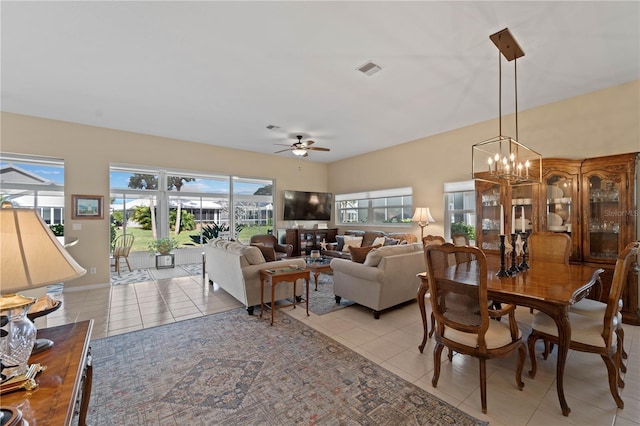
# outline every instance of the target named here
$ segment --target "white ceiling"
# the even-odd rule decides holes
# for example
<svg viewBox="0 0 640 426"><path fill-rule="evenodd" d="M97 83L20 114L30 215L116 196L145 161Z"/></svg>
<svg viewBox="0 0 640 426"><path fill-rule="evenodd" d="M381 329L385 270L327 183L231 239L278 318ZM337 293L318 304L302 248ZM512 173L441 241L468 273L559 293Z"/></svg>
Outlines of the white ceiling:
<svg viewBox="0 0 640 426"><path fill-rule="evenodd" d="M310 161L334 161L498 117L498 52L488 36L508 26L526 55L518 61L518 111L639 79L640 75L640 2L491 2L189 2L179 1L157 2L15 2L1 1L1 109L5 111L271 154L280 148L273 143L293 143L295 133L314 139L317 145L331 148L331 153L312 152ZM513 63L503 63L503 114L513 111ZM371 77L355 70L371 59L383 69ZM278 130L266 130L268 124L280 126Z"/></svg>

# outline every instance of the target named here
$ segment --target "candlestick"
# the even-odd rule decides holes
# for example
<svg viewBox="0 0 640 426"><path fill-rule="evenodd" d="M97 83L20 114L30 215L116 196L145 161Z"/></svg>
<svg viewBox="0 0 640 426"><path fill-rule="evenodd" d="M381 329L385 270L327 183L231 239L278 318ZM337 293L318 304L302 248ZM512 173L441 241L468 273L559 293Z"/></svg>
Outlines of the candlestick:
<svg viewBox="0 0 640 426"><path fill-rule="evenodd" d="M520 264L518 266L521 271L529 270L530 266L526 260L527 256L527 251L528 247L527 242L527 234L523 232L522 237L522 242L523 240L522 249L522 260Z"/></svg>
<svg viewBox="0 0 640 426"><path fill-rule="evenodd" d="M509 276L513 276L517 275L520 271L516 263L516 233L512 233L511 236L512 251L511 254L511 266L508 270Z"/></svg>
<svg viewBox="0 0 640 426"><path fill-rule="evenodd" d="M500 206L500 235L504 236L505 235L504 228L504 211L502 203Z"/></svg>
<svg viewBox="0 0 640 426"><path fill-rule="evenodd" d="M516 220L515 216L516 208L515 206L512 206L512 217L510 229L512 234L516 232Z"/></svg>
<svg viewBox="0 0 640 426"><path fill-rule="evenodd" d="M521 232L524 233L525 231L525 212L524 207L521 207Z"/></svg>
<svg viewBox="0 0 640 426"><path fill-rule="evenodd" d="M498 272L497 271L496 276L501 277L508 277L509 275L508 271L505 268L505 236L506 235L502 234L499 236L500 242L500 268Z"/></svg>

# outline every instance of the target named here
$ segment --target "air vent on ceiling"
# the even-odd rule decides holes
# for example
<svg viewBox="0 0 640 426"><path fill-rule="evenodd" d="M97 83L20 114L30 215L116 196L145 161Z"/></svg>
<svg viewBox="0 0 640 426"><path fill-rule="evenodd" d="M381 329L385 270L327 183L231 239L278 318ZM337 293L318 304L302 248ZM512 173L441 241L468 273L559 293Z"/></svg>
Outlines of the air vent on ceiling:
<svg viewBox="0 0 640 426"><path fill-rule="evenodd" d="M272 124L266 126L266 128L270 130L279 129L280 127L276 125L270 125Z"/></svg>
<svg viewBox="0 0 640 426"><path fill-rule="evenodd" d="M381 67L373 62L370 61L357 68L357 70L369 76L373 75L374 74L381 70Z"/></svg>

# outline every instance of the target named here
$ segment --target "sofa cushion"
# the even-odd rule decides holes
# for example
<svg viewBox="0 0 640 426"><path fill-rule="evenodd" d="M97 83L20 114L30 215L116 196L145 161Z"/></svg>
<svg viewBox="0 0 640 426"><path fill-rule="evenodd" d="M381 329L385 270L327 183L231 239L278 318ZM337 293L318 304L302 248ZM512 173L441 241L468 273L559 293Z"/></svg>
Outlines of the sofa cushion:
<svg viewBox="0 0 640 426"><path fill-rule="evenodd" d="M344 246L344 235L337 235L336 238L337 245L335 249L337 251L342 251Z"/></svg>
<svg viewBox="0 0 640 426"><path fill-rule="evenodd" d="M253 243L250 245L257 247L261 252L266 262L272 262L276 260L276 253L273 247L270 247L266 246L262 243Z"/></svg>
<svg viewBox="0 0 640 426"><path fill-rule="evenodd" d="M226 250L234 254L244 255L244 257L250 265L256 265L260 264L265 263L265 259L261 251L257 247L245 245L241 243L236 242L226 245Z"/></svg>
<svg viewBox="0 0 640 426"><path fill-rule="evenodd" d="M363 237L359 237L347 236L345 234L344 239L344 245L342 251L345 252L349 252L349 247L361 247L363 239Z"/></svg>
<svg viewBox="0 0 640 426"><path fill-rule="evenodd" d="M364 262L363 262L365 266L377 267L383 257L401 254L410 253L415 251L413 245L406 244L402 245L390 246L385 246L372 250L367 254Z"/></svg>
<svg viewBox="0 0 640 426"><path fill-rule="evenodd" d="M354 247L349 245L349 250L351 257L351 261L359 263L364 263L368 253L372 250L381 247L381 245L374 245L376 246Z"/></svg>
<svg viewBox="0 0 640 426"><path fill-rule="evenodd" d="M371 246L375 246L380 245L380 246L384 245L386 237L382 236L378 237L376 237L371 245Z"/></svg>
<svg viewBox="0 0 640 426"><path fill-rule="evenodd" d="M398 245L400 241L400 240L394 238L390 238L385 236L384 239L384 244L382 245L387 246Z"/></svg>

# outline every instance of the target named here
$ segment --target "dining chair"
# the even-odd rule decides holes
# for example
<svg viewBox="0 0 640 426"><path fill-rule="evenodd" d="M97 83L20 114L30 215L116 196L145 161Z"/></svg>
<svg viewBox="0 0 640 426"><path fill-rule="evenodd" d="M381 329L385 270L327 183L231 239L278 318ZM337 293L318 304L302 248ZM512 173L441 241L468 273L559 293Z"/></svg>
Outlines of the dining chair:
<svg viewBox="0 0 640 426"><path fill-rule="evenodd" d="M538 232L530 235L527 242L529 261L538 261L568 264L571 247L571 239L567 234L550 232Z"/></svg>
<svg viewBox="0 0 640 426"><path fill-rule="evenodd" d="M443 236L432 235L428 235L423 237L422 241L423 245L423 249L426 254L426 248L431 245L440 245L445 243L446 241ZM435 328L435 318L432 312L430 320L431 320L431 331L429 332L426 326L426 320L427 319L423 318L423 322L425 325L423 340L419 348L420 352L422 352L426 344L427 338L432 336ZM427 298L431 296L428 289L424 296ZM426 255L425 257L425 268L426 266Z"/></svg>
<svg viewBox="0 0 640 426"><path fill-rule="evenodd" d="M431 384L436 388L440 375L442 350L447 347L450 353L454 352L479 358L479 369L482 412L487 414L486 381L486 359L505 358L518 351L518 361L515 378L519 391L524 387L521 377L526 355L526 347L522 339L522 333L518 327L515 318L515 305L510 304L498 311L489 308L487 288L487 264L485 255L479 248L466 246L456 246L450 243L426 246L427 271L431 294L431 305L437 324L435 335L436 344L434 348L434 372ZM445 267L451 256L459 252L466 254L475 261ZM494 321L489 318L507 316L508 321Z"/></svg>
<svg viewBox="0 0 640 426"><path fill-rule="evenodd" d="M112 255L112 259L114 259L115 265L115 270L118 275L120 275L120 261L122 257L124 259L130 272L131 272L131 268L128 259L129 254L135 238L133 234L124 234L117 237L114 241L114 247Z"/></svg>
<svg viewBox="0 0 640 426"><path fill-rule="evenodd" d="M624 404L618 392L618 387L624 387L624 382L619 373L622 355L622 344L618 338L618 329L621 306L619 302L623 288L627 280L628 271L633 258L637 256L640 246L640 242L636 241L628 244L618 256L615 266L612 283L605 310L599 315L585 315L570 311L568 315L571 328L571 340L569 345L570 349L579 351L599 354L605 363L608 373L609 388L618 408L624 408ZM532 368L528 375L535 377L537 367L535 355L535 345L537 340L541 338L558 344L558 333L556 324L547 314L540 312L535 315L531 326L532 330L527 341Z"/></svg>

